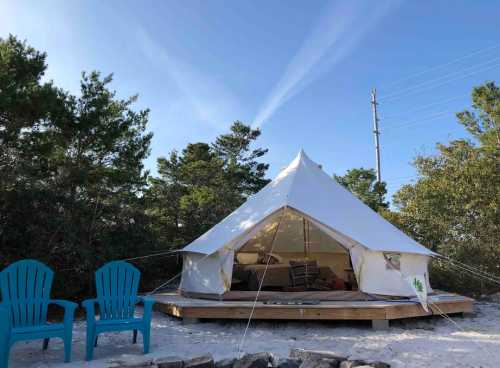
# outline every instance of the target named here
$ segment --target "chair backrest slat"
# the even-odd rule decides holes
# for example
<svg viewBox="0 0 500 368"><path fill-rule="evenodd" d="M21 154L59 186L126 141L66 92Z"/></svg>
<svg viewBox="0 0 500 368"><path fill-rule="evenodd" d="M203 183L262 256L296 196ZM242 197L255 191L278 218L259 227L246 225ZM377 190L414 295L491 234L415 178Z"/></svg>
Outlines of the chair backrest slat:
<svg viewBox="0 0 500 368"><path fill-rule="evenodd" d="M112 319L120 319L120 317L118 317L118 281L117 283L118 277L118 272L110 272L110 279L111 285L110 289L111 299L111 313Z"/></svg>
<svg viewBox="0 0 500 368"><path fill-rule="evenodd" d="M102 281L103 287L103 294L101 298L103 306L104 311L105 319L112 319L111 316L111 289L110 274L111 270L112 269L108 268L104 270L103 275L103 283ZM99 300L99 295L98 298Z"/></svg>
<svg viewBox="0 0 500 368"><path fill-rule="evenodd" d="M125 303L124 305L125 295L125 282L124 282L126 275L127 271L126 268L124 272L122 272L118 273L117 278L117 316L118 319L123 319L126 314L124 313L125 309Z"/></svg>
<svg viewBox="0 0 500 368"><path fill-rule="evenodd" d="M47 318L48 308L48 300L50 299L50 293L51 287L53 280L53 272L49 273L51 274L45 274L44 277L44 285L42 289L42 299L47 301L46 303L41 304L42 310L40 316L42 324L43 323L45 323Z"/></svg>
<svg viewBox="0 0 500 368"><path fill-rule="evenodd" d="M140 272L136 272L138 273L131 273L131 281L130 285L128 285L130 292L128 302L128 309L129 315L133 316L135 309L136 301L137 297L137 293L139 285L140 277Z"/></svg>
<svg viewBox="0 0 500 368"><path fill-rule="evenodd" d="M34 260L22 260L12 264L0 273L0 289L2 302L10 306L12 327L35 326L45 323L47 319L48 304L52 285L53 273L46 265Z"/></svg>
<svg viewBox="0 0 500 368"><path fill-rule="evenodd" d="M35 320L34 308L36 303L36 299L35 297L36 293L35 286L35 280L37 272L37 271L38 270L34 269L27 274L26 289L27 293L29 293L30 300L27 303L26 308L26 312L29 320L32 320L34 324L36 319Z"/></svg>
<svg viewBox="0 0 500 368"><path fill-rule="evenodd" d="M124 281L123 288L124 292L123 301L123 306L124 310L123 312L124 316L126 316L130 314L130 305L129 305L132 288L131 285L133 277L133 273L131 272L127 269L124 274Z"/></svg>
<svg viewBox="0 0 500 368"><path fill-rule="evenodd" d="M100 310L100 318L106 320L115 320L132 318L134 314L138 290L140 275L140 271L129 263L122 261L114 261L108 263L96 271L96 288L97 298Z"/></svg>
<svg viewBox="0 0 500 368"><path fill-rule="evenodd" d="M17 271L18 283L17 288L18 292L19 308L19 316L21 325L28 325L28 317L26 312L27 302L28 304L27 292L26 288L28 283L26 283L27 279L28 266L25 262L19 265Z"/></svg>

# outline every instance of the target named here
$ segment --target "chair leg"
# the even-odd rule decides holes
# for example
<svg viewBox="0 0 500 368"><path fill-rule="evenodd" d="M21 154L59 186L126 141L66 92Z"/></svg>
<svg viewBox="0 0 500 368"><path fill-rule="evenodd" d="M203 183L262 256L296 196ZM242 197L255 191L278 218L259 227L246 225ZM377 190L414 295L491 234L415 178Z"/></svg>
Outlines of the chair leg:
<svg viewBox="0 0 500 368"><path fill-rule="evenodd" d="M2 304L0 304L0 368L8 368L9 358L9 354L10 348L12 344L11 335L11 330L9 313L7 308L2 307Z"/></svg>
<svg viewBox="0 0 500 368"><path fill-rule="evenodd" d="M150 327L149 325L142 330L143 340L143 348L144 354L148 354L149 353L150 341Z"/></svg>
<svg viewBox="0 0 500 368"><path fill-rule="evenodd" d="M43 341L43 350L47 350L48 348L49 343L50 339L51 338L45 338Z"/></svg>
<svg viewBox="0 0 500 368"><path fill-rule="evenodd" d="M133 332L133 344L136 344L137 342L137 329L134 329Z"/></svg>
<svg viewBox="0 0 500 368"><path fill-rule="evenodd" d="M9 358L10 346L8 343L4 346L0 346L0 368L8 368L9 364Z"/></svg>
<svg viewBox="0 0 500 368"><path fill-rule="evenodd" d="M64 342L64 361L67 363L71 361L72 343L72 332L70 331L69 333L65 333Z"/></svg>
<svg viewBox="0 0 500 368"><path fill-rule="evenodd" d="M88 327L87 330L86 351L86 360L89 361L93 359L93 351L96 340L95 328L93 327Z"/></svg>

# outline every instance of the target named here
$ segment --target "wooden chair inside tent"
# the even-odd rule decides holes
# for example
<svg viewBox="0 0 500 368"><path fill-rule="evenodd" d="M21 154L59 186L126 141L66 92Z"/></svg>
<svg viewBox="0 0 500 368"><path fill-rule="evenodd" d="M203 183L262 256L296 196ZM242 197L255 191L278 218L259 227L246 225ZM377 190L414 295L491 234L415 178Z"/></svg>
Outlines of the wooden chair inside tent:
<svg viewBox="0 0 500 368"><path fill-rule="evenodd" d="M320 272L318 264L316 260L306 261L290 261L290 275L293 288L302 287L309 288L314 282L318 277Z"/></svg>
<svg viewBox="0 0 500 368"><path fill-rule="evenodd" d="M310 223L304 216L302 219L303 224L304 250L305 260L295 261L290 261L290 276L293 288L298 288L303 287L306 289L311 287L311 286L318 277L320 273L318 264L316 260L308 260L310 249Z"/></svg>

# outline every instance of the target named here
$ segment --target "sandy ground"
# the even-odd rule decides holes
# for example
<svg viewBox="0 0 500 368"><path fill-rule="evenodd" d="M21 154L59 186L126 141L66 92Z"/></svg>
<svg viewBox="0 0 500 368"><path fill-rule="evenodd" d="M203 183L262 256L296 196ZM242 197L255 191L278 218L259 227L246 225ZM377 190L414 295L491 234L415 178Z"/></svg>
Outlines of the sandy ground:
<svg viewBox="0 0 500 368"><path fill-rule="evenodd" d="M332 351L349 357L385 361L397 368L409 367L500 367L500 304L483 302L475 304L475 314L469 317L452 317L458 326L440 317L392 323L390 331L373 331L366 323L282 322L270 322L258 321L252 322L243 350L249 352L267 351L283 357L288 356L290 348L301 348ZM243 321L204 322L185 326L178 320L156 312L153 321L152 340L150 357L168 356L191 357L211 353L216 359L237 356L237 348L245 326ZM112 358L143 359L141 339L137 345L131 345L132 332L112 333L100 336L99 345L95 350L95 360L90 363L84 362L85 340L85 323L79 320L75 325L73 341L73 362L69 364L62 363L63 355L61 340L52 341L47 352L41 350L41 341L17 343L11 350L10 368L39 367L61 368L66 367L106 367Z"/></svg>

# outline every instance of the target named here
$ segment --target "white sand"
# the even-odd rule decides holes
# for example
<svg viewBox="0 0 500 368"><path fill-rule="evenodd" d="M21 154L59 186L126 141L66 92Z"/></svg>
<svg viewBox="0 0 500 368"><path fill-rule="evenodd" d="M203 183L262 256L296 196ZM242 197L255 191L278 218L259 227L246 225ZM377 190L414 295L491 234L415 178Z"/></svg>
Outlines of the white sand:
<svg viewBox="0 0 500 368"><path fill-rule="evenodd" d="M351 357L385 361L397 368L412 367L500 367L500 304L490 303L476 303L475 308L476 314L467 318L453 317L460 329L450 322L439 317L393 323L389 331L374 331L366 323L282 322L253 321L248 334L244 350L248 352L268 351L283 357L288 356L290 348L302 348L331 351ZM190 357L212 353L216 359L236 356L236 351L246 323L241 321L206 322L184 326L179 320L155 312L152 332L151 357L168 356ZM58 339L51 341L49 351L41 351L41 341L16 343L11 352L10 368L31 367L107 367L109 359L118 358L126 354L134 356L126 359L144 359L140 337L137 345L131 345L132 332L112 333L100 336L99 345L95 350L95 360L90 363L84 363L85 339L85 323L79 320L75 325L73 344L73 363L63 364L62 342Z"/></svg>

